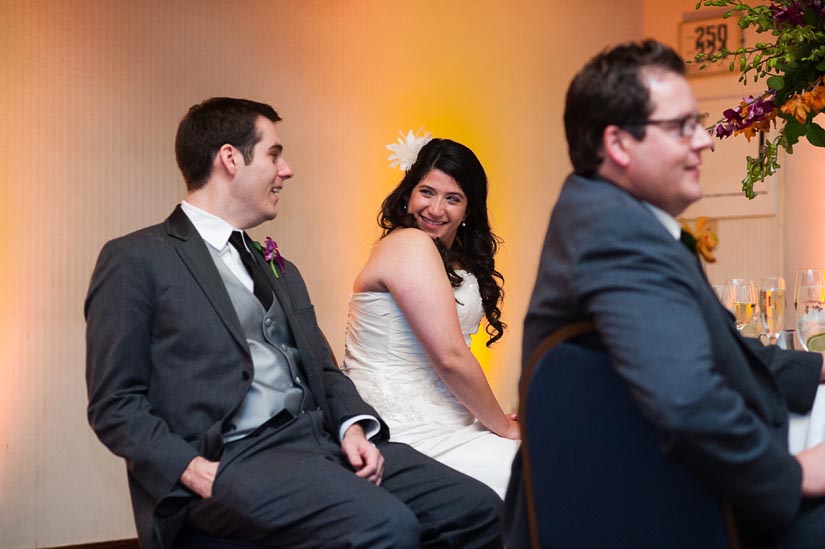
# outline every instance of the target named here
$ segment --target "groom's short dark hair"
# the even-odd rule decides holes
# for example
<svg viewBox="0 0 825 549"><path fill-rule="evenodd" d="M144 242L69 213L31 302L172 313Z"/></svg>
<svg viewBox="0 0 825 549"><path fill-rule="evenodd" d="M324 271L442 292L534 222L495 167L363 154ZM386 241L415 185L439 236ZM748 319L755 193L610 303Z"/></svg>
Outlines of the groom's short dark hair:
<svg viewBox="0 0 825 549"><path fill-rule="evenodd" d="M255 127L256 120L262 116L276 123L282 119L270 105L249 100L223 97L216 97L204 101L191 107L179 124L175 143L176 159L189 191L203 187L211 173L214 157L223 145L230 144L240 150L247 165L251 162L255 145L261 138Z"/></svg>
<svg viewBox="0 0 825 549"><path fill-rule="evenodd" d="M590 60L575 76L567 90L564 118L564 122L570 160L576 173L588 177L594 177L603 160L602 139L605 128L610 125L622 126L637 139L644 139L645 126L624 126L629 123L647 119L655 107L650 104L649 91L642 75L644 69L668 71L681 75L686 73L685 63L673 49L655 40L646 40L638 43L625 43L603 51Z"/></svg>

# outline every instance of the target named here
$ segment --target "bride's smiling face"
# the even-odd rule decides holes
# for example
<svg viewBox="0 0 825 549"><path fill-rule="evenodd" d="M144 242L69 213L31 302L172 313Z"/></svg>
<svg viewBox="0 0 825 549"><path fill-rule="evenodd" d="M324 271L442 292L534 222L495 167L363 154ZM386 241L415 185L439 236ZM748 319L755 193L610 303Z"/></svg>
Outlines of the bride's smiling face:
<svg viewBox="0 0 825 549"><path fill-rule="evenodd" d="M433 169L413 187L407 206L407 212L414 217L419 228L434 238L438 238L447 248L451 247L459 227L466 217L467 209L467 198L455 179L438 169Z"/></svg>

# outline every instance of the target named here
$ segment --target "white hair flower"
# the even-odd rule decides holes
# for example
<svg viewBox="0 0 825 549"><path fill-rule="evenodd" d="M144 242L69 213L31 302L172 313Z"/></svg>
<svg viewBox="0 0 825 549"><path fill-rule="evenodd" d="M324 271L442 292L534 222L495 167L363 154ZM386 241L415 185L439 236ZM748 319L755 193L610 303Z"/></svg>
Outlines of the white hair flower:
<svg viewBox="0 0 825 549"><path fill-rule="evenodd" d="M391 161L390 166L397 167L405 172L409 170L415 162L422 147L428 143L433 137L421 127L415 135L411 129L405 136L403 132L398 130L401 137L397 138L397 142L385 146L394 153L387 158Z"/></svg>

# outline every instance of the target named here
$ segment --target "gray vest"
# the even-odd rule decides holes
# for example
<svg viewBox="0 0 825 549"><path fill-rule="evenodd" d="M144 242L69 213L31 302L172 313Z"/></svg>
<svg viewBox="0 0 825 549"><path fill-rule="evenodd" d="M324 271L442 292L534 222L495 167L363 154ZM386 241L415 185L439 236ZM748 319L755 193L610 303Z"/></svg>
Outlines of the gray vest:
<svg viewBox="0 0 825 549"><path fill-rule="evenodd" d="M268 311L264 311L263 306L253 293L245 287L223 262L216 250L207 245L217 267L237 314L251 354L253 365L253 380L244 400L232 420L229 431L223 435L224 443L240 439L252 432L259 426L285 409L294 416L299 414L302 409L313 404L305 401L305 395L311 400L311 395L300 378L301 358L285 315L276 297Z"/></svg>

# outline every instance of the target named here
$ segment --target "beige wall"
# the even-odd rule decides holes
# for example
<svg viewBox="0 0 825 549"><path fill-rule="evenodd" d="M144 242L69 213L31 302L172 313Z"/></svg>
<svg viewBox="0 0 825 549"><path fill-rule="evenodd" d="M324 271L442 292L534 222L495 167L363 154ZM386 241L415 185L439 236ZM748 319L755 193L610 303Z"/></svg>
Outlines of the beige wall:
<svg viewBox="0 0 825 549"><path fill-rule="evenodd" d="M400 177L387 166L385 145L401 130L426 126L433 134L453 137L474 148L490 173L492 224L506 242L499 265L507 280L504 313L512 331L483 359L503 403L514 407L521 325L550 208L568 166L561 125L562 97L568 80L585 59L609 43L642 36L642 1L593 0L585 11L573 0L512 2L423 0L418 2L303 0L261 1L0 1L0 164L4 166L0 189L0 412L0 548L21 548L96 541L134 536L122 462L102 447L86 425L82 301L97 252L107 239L163 219L183 194L171 147L178 119L192 103L213 95L245 96L273 103L285 119L280 130L296 175L282 195L282 215L254 233L275 237L284 253L302 267L325 330L340 356L350 284L377 234L373 223L379 202Z"/></svg>

